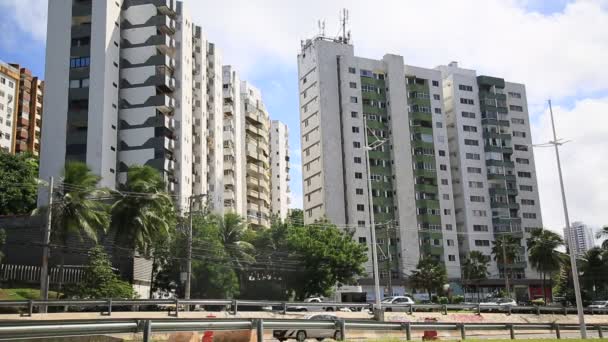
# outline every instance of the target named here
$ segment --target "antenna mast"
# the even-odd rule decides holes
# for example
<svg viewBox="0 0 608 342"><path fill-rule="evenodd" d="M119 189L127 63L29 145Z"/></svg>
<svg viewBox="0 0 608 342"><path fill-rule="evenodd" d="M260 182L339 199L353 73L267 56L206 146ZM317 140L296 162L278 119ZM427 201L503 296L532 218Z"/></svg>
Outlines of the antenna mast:
<svg viewBox="0 0 608 342"><path fill-rule="evenodd" d="M346 28L349 18L349 11L345 8L343 8L341 15L340 21L341 21L342 34L340 38L340 40L344 43L348 43L350 38L350 32L347 32Z"/></svg>

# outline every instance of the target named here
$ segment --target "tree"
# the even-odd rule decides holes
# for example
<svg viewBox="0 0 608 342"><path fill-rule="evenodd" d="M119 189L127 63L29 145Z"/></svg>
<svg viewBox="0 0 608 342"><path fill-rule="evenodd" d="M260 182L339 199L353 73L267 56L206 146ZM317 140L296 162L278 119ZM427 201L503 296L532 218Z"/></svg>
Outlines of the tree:
<svg viewBox="0 0 608 342"><path fill-rule="evenodd" d="M467 258L464 261L462 265L462 277L465 284L465 288L466 290L466 285L475 284L476 291L479 299L479 282L487 278L488 274L488 265L491 258L479 251L470 251Z"/></svg>
<svg viewBox="0 0 608 342"><path fill-rule="evenodd" d="M546 229L536 229L531 232L531 237L527 239L527 245L529 256L529 262L542 276L542 285L544 302L547 303L546 292L546 282L547 274L551 279L551 275L555 272L559 271L561 262L564 257L563 253L557 251L557 248L563 246L564 242L560 235Z"/></svg>
<svg viewBox="0 0 608 342"><path fill-rule="evenodd" d="M581 283L588 293L593 295L594 298L598 298L607 295L608 279L605 278L608 273L608 250L597 248L592 248L585 253L580 260Z"/></svg>
<svg viewBox="0 0 608 342"><path fill-rule="evenodd" d="M5 230L0 228L0 263L1 263L5 256L3 252L1 251L4 246L6 242L6 232Z"/></svg>
<svg viewBox="0 0 608 342"><path fill-rule="evenodd" d="M101 246L96 246L90 249L88 267L81 282L77 285L75 293L79 298L90 299L110 298L121 299L131 299L135 297L135 293L131 285L127 282L122 280L114 273L108 256Z"/></svg>
<svg viewBox="0 0 608 342"><path fill-rule="evenodd" d="M608 225L606 225L602 227L602 228L597 234L597 239L606 238L603 242L602 244L602 248L604 249L608 249Z"/></svg>
<svg viewBox="0 0 608 342"><path fill-rule="evenodd" d="M38 187L37 183L38 171L38 159L30 154L19 154L15 155L5 152L0 152L0 215L7 215L30 214L36 207L37 193Z"/></svg>
<svg viewBox="0 0 608 342"><path fill-rule="evenodd" d="M295 269L286 277L287 287L293 291L297 299L302 299L312 295L328 296L337 283L348 283L354 281L355 277L364 274L364 264L367 260L367 248L352 240L352 235L340 230L330 223L325 222L309 226L289 226L287 236L287 250L290 260L298 260L298 266L292 265Z"/></svg>
<svg viewBox="0 0 608 342"><path fill-rule="evenodd" d="M513 263L519 254L521 247L521 243L520 239L511 235L503 234L499 237L501 238L496 238L493 242L491 253L494 255L494 259L498 264L502 264L503 268L504 276L509 278L508 265ZM504 289L508 292L510 292L509 289Z"/></svg>
<svg viewBox="0 0 608 342"><path fill-rule="evenodd" d="M51 242L59 245L60 255L60 271L62 275L65 255L68 245L69 239L73 238L82 241L86 238L96 243L100 235L106 232L109 222L108 205L103 202L104 197L109 194L107 190L97 188L100 177L92 173L85 163L77 162L70 162L65 166L63 182L59 191L59 196L55 196L52 207ZM35 209L34 214L38 214L48 210L48 208ZM61 288L61 275L59 287Z"/></svg>
<svg viewBox="0 0 608 342"><path fill-rule="evenodd" d="M157 241L166 241L171 239L176 225L176 216L174 207L171 197L165 190L165 184L159 172L148 166L132 166L128 169L126 183L119 185L119 191L116 195L120 198L111 206L111 225L116 234L116 241L130 248L136 248L140 253L149 255L151 246Z"/></svg>
<svg viewBox="0 0 608 342"><path fill-rule="evenodd" d="M423 258L418 262L416 270L412 271L409 279L413 288L426 290L430 299L434 290L439 294L439 290L447 281L447 273L444 264L434 258Z"/></svg>

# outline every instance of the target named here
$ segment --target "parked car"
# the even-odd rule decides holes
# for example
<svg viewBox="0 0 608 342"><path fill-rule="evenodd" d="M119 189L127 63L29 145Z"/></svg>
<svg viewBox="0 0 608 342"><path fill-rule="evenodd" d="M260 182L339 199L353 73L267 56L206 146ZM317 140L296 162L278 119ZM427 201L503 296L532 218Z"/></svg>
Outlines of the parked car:
<svg viewBox="0 0 608 342"><path fill-rule="evenodd" d="M388 304L396 304L407 305L407 304L411 305L415 304L414 300L411 297L407 296L390 296L392 297L387 297L382 300L381 302L383 305ZM408 307L404 306L402 307L387 307L385 311L404 311L408 310Z"/></svg>
<svg viewBox="0 0 608 342"><path fill-rule="evenodd" d="M594 301L588 306L589 308L600 309L608 309L608 300L601 300L599 301Z"/></svg>
<svg viewBox="0 0 608 342"><path fill-rule="evenodd" d="M482 306L488 306L493 307L497 306L502 309L502 308L513 307L518 305L516 301L514 299L508 298L490 298L487 302L482 302L478 305Z"/></svg>
<svg viewBox="0 0 608 342"><path fill-rule="evenodd" d="M332 328L334 329L310 329L288 330L273 330L273 337L282 342L290 339L294 339L301 342L309 338L314 338L320 341L326 338L332 338L335 340L341 340L341 334L338 329ZM316 315L307 316L306 319L315 320L325 320L335 322L339 319L335 316L327 314L318 314Z"/></svg>
<svg viewBox="0 0 608 342"><path fill-rule="evenodd" d="M321 307L299 305L297 306L291 306L286 309L289 311L297 311L301 312L310 311L334 311L351 312L352 310L348 308L331 306L325 306ZM304 300L304 303L322 303L326 301L321 297L311 297Z"/></svg>

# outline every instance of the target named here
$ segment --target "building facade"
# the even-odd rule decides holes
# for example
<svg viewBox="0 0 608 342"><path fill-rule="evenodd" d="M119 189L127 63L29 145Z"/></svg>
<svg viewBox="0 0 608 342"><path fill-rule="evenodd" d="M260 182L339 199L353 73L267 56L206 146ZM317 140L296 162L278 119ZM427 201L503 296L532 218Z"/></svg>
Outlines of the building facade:
<svg viewBox="0 0 608 342"><path fill-rule="evenodd" d="M595 238L593 232L593 230L582 222L577 221L572 223L570 229L565 228L563 229L564 237L569 246L574 246L575 253L579 256L583 256L588 250L595 247Z"/></svg>
<svg viewBox="0 0 608 342"><path fill-rule="evenodd" d="M15 119L15 131L12 150L16 153L29 153L38 156L40 151L40 145L42 118L44 82L36 76L33 76L30 70L19 65L11 63L11 66L19 70L19 92L17 110L18 115Z"/></svg>
<svg viewBox="0 0 608 342"><path fill-rule="evenodd" d="M520 255L508 273L515 279L539 278L526 262L525 238L531 229L542 226L524 85L463 72L467 78L466 90L458 90L459 76L454 65L429 69L406 65L402 56L387 54L380 60L355 57L353 46L343 39L317 38L303 42L298 59L299 75L304 217L306 224L326 217L338 226L354 232L354 240L370 245L370 231L373 224L377 238L380 279L389 295L411 291L407 278L420 258L434 258L444 263L450 280L460 282L462 265L470 250L479 250L489 256L493 240L502 233L514 234L522 239ZM491 100L499 87L509 99L500 104L510 117L499 121ZM497 284L503 276L502 269L492 262L489 271ZM371 265L367 264L369 278L359 280L370 294ZM462 121L477 118L464 129ZM462 170L476 175L475 179L462 174ZM461 115L462 110L474 114ZM460 91L468 91L466 98Z"/></svg>
<svg viewBox="0 0 608 342"><path fill-rule="evenodd" d="M282 220L286 219L291 201L290 196L291 191L289 185L290 178L289 174L290 166L289 137L289 133L287 125L277 120L272 120L270 128L270 153L271 175L270 188L271 186L271 212L273 216Z"/></svg>
<svg viewBox="0 0 608 342"><path fill-rule="evenodd" d="M0 149L5 152L9 153L14 152L14 146L16 139L18 117L19 97L20 73L19 69L0 61Z"/></svg>

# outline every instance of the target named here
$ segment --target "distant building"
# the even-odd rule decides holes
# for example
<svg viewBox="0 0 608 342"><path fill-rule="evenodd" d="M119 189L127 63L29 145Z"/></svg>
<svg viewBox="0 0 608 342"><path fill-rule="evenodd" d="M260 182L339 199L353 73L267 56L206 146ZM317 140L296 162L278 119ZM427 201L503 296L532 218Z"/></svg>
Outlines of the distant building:
<svg viewBox="0 0 608 342"><path fill-rule="evenodd" d="M582 222L573 222L569 230L566 228L563 229L564 233L564 237L566 241L570 245L570 241L573 243L576 255L582 255L586 253L591 248L595 247L594 235L592 229L586 225ZM572 236L573 240L571 240Z"/></svg>
<svg viewBox="0 0 608 342"><path fill-rule="evenodd" d="M14 120L14 135L12 151L15 153L21 153L28 152L39 156L40 149L43 101L44 82L36 76L33 76L31 70L14 63L9 64L19 71L19 84L18 88L17 113Z"/></svg>
<svg viewBox="0 0 608 342"><path fill-rule="evenodd" d="M272 214L283 220L287 218L290 202L290 192L289 183L290 179L289 172L290 167L289 146L289 134L287 125L277 120L272 120L270 132L270 151L271 173L271 204Z"/></svg>
<svg viewBox="0 0 608 342"><path fill-rule="evenodd" d="M14 152L15 131L16 127L15 123L17 116L17 101L19 90L19 69L0 61L0 150L7 152Z"/></svg>

